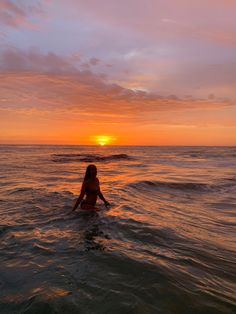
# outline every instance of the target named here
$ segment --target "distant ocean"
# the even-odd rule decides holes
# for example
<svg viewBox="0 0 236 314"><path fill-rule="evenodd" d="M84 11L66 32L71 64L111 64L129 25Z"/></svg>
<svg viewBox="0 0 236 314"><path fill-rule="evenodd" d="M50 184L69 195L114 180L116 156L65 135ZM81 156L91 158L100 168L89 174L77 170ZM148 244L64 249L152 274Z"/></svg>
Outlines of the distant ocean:
<svg viewBox="0 0 236 314"><path fill-rule="evenodd" d="M199 147L89 146L12 145L0 145L0 314L28 313L145 314L198 314L236 313L236 147ZM78 212L67 215L79 193L85 170L89 163L96 164L103 194L112 205L109 210L103 210L97 214L82 214ZM99 202L101 209L103 204Z"/></svg>

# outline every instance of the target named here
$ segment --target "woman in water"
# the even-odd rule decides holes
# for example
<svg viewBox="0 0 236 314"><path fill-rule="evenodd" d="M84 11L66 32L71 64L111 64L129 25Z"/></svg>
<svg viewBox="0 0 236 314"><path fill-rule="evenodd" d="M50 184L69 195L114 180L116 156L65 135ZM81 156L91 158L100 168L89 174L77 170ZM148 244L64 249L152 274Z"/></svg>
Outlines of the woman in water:
<svg viewBox="0 0 236 314"><path fill-rule="evenodd" d="M76 210L76 209L80 203L80 208L84 210L98 210L95 206L97 199L97 195L104 202L105 206L111 205L109 203L104 197L100 189L99 183L99 179L97 177L97 169L95 165L91 164L87 167L80 194L74 206L72 211ZM85 195L86 195L85 200L83 200L84 196Z"/></svg>

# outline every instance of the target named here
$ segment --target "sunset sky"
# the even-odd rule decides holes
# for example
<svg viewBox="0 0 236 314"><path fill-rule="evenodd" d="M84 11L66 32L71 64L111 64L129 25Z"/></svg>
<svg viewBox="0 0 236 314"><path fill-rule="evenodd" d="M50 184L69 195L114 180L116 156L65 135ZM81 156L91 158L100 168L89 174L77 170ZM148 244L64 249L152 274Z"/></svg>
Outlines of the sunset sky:
<svg viewBox="0 0 236 314"><path fill-rule="evenodd" d="M97 136L110 136L110 144L153 145L236 145L236 0L59 0L16 0L0 0L0 143L92 144L98 142Z"/></svg>

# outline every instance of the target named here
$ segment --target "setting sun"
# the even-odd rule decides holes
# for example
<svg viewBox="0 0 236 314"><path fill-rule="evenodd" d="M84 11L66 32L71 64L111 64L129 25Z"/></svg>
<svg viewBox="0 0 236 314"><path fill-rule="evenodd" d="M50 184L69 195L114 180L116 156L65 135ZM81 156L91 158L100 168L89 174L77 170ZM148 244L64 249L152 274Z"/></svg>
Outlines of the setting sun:
<svg viewBox="0 0 236 314"><path fill-rule="evenodd" d="M92 142L94 142L99 145L104 146L104 145L111 144L111 142L115 141L117 139L113 136L105 135L99 135L95 136L91 136L90 138Z"/></svg>

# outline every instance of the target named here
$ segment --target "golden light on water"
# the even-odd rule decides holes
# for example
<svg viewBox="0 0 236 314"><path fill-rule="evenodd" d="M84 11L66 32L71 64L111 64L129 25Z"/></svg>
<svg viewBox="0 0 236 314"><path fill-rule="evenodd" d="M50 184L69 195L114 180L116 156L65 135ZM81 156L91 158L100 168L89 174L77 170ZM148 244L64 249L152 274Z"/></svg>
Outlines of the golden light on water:
<svg viewBox="0 0 236 314"><path fill-rule="evenodd" d="M110 144L116 140L116 137L108 135L98 135L90 137L91 141L94 142L99 145L102 146Z"/></svg>

